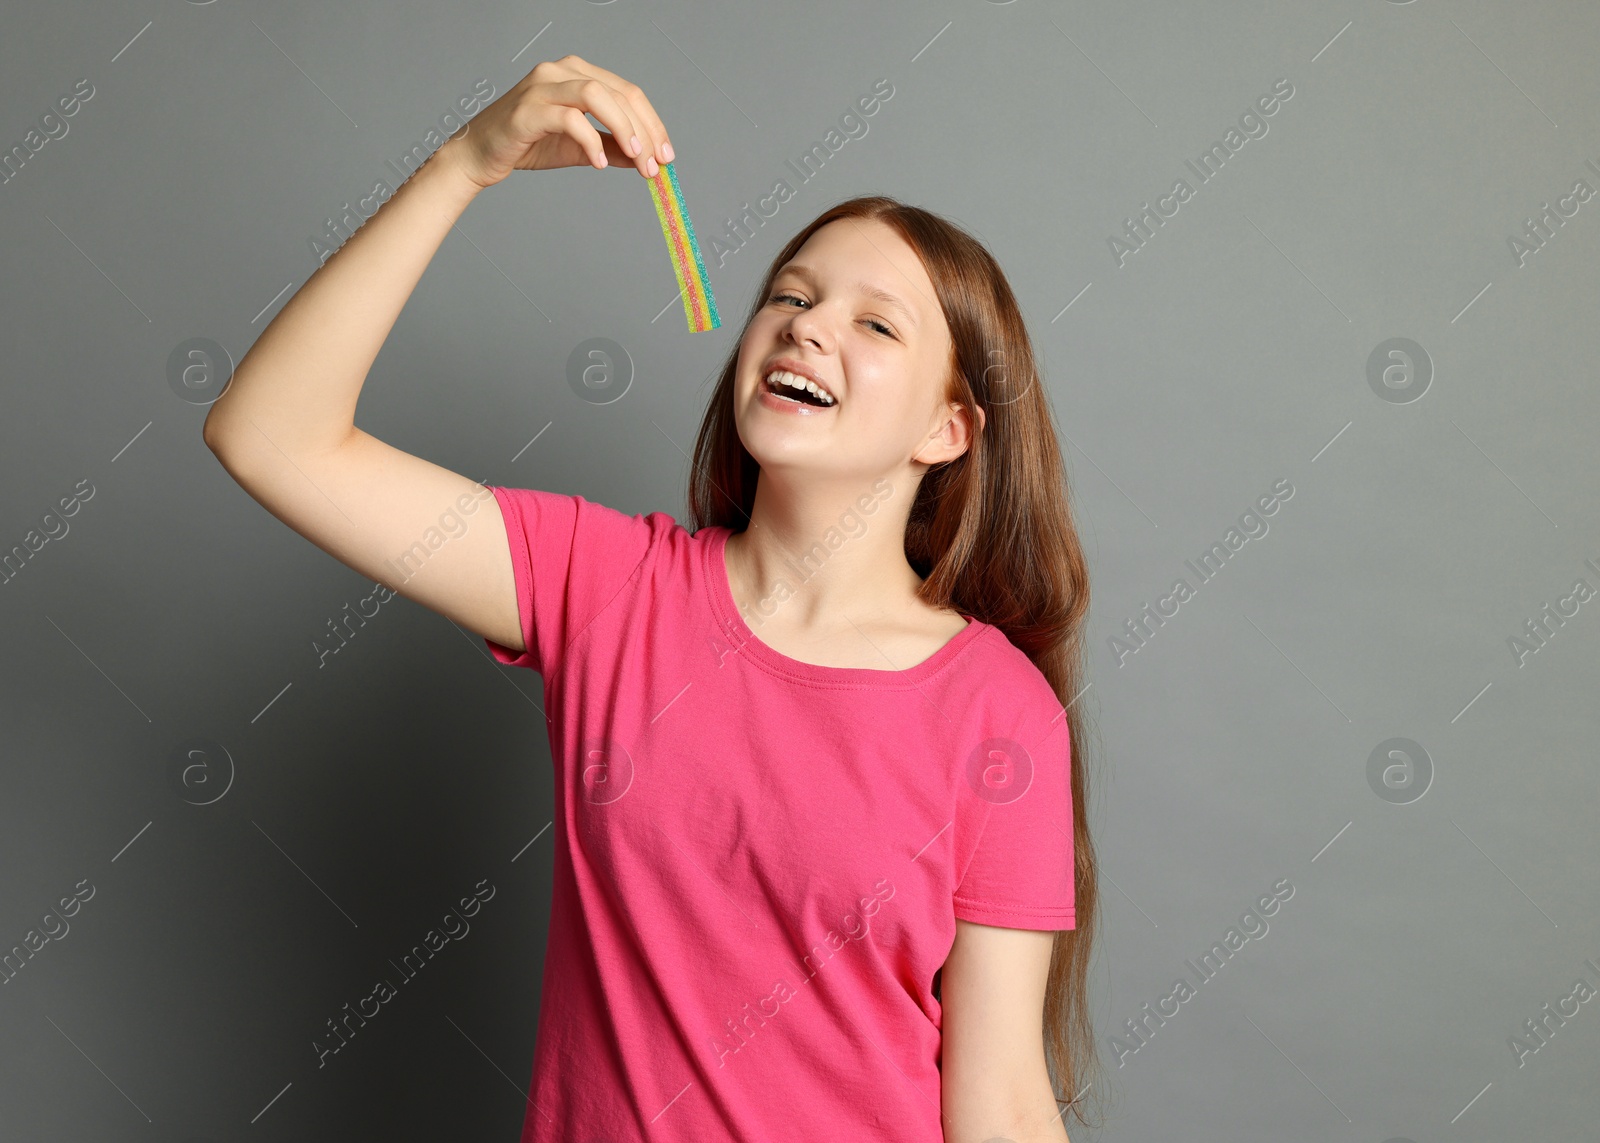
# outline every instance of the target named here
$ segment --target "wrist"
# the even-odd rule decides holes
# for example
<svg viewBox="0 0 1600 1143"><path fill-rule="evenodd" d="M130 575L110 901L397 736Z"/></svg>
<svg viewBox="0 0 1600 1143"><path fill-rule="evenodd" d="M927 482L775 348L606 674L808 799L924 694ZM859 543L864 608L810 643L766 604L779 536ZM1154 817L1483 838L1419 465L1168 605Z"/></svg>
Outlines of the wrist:
<svg viewBox="0 0 1600 1143"><path fill-rule="evenodd" d="M430 156L427 166L438 168L441 177L452 183L458 191L470 198L487 188L468 174L466 166L462 160L462 149L465 135L451 137Z"/></svg>

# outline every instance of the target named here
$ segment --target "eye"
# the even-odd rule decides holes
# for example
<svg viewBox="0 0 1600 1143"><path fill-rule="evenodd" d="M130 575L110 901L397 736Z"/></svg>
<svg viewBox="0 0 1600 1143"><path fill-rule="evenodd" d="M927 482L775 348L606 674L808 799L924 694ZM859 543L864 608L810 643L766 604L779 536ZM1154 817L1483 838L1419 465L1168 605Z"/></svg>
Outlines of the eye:
<svg viewBox="0 0 1600 1143"><path fill-rule="evenodd" d="M797 295L785 292L776 292L769 299L769 303L788 301L796 302L803 305L807 304L805 300ZM862 319L864 323L883 335L893 338L895 336L892 330L883 323L874 319Z"/></svg>

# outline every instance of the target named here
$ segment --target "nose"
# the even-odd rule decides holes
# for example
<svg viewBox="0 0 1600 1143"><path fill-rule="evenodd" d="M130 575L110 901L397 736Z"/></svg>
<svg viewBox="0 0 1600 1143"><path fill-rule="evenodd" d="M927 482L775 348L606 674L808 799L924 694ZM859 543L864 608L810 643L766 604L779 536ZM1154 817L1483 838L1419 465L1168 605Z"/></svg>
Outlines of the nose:
<svg viewBox="0 0 1600 1143"><path fill-rule="evenodd" d="M797 310L792 314L784 332L784 337L797 345L808 343L816 347L819 352L828 352L831 345L832 336L826 319L819 316L815 306Z"/></svg>

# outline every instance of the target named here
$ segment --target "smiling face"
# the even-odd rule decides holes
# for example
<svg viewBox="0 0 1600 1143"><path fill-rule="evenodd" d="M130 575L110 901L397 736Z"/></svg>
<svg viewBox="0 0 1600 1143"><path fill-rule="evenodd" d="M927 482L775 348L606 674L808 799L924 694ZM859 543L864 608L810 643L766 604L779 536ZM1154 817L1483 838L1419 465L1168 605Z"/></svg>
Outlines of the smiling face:
<svg viewBox="0 0 1600 1143"><path fill-rule="evenodd" d="M735 418L741 442L765 471L788 469L816 478L866 481L900 472L915 459L931 465L959 454L967 435L942 429L953 416L944 399L953 345L932 283L915 251L886 223L847 218L828 223L812 235L774 279L772 289L742 338L734 390ZM775 367L818 384L827 396L796 399L778 395L797 390L768 380Z"/></svg>

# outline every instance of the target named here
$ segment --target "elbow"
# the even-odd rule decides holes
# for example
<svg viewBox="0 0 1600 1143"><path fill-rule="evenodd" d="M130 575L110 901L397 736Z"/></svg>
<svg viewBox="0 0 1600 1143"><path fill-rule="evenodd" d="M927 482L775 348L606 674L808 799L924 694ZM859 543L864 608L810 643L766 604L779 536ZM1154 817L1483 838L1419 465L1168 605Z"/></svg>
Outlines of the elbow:
<svg viewBox="0 0 1600 1143"><path fill-rule="evenodd" d="M205 445L229 474L237 479L233 458L236 454L233 445L235 433L225 420L217 415L215 405L213 411L209 414L203 426L202 437Z"/></svg>
<svg viewBox="0 0 1600 1143"><path fill-rule="evenodd" d="M213 453L217 453L223 436L219 419L217 415L217 404L213 403L203 423L202 438L205 444Z"/></svg>
<svg viewBox="0 0 1600 1143"><path fill-rule="evenodd" d="M227 398L225 394L211 405L203 425L202 438L207 448L221 460L225 451L230 449L239 432L238 415L227 408Z"/></svg>

